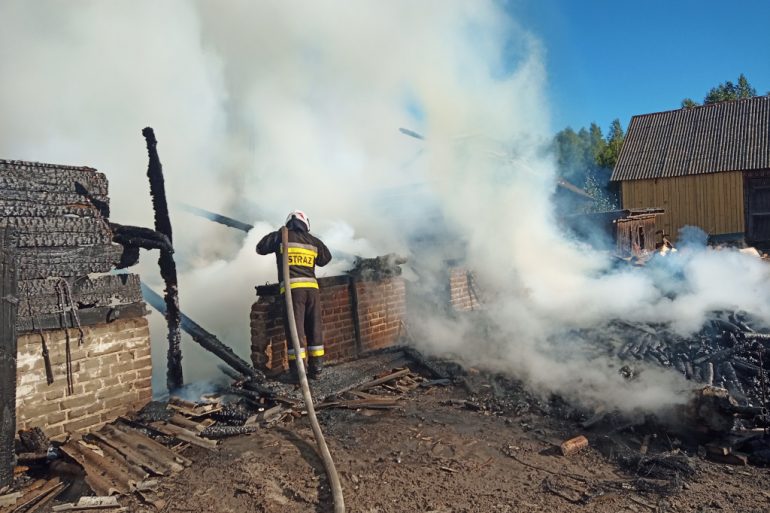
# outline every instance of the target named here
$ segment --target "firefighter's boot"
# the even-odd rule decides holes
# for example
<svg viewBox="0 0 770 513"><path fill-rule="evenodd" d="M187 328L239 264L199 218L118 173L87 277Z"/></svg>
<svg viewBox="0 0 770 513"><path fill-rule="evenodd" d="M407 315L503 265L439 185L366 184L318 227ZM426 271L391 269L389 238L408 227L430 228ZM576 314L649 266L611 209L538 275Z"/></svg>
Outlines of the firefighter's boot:
<svg viewBox="0 0 770 513"><path fill-rule="evenodd" d="M319 356L315 357L311 356L308 362L308 374L310 378L315 380L320 379L322 373L323 367L323 357Z"/></svg>

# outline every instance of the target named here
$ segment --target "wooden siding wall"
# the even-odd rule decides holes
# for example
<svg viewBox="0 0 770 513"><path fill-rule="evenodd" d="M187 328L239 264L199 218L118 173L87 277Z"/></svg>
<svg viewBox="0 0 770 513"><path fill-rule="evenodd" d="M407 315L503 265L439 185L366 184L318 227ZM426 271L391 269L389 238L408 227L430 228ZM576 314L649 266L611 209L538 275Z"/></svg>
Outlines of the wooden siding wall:
<svg viewBox="0 0 770 513"><path fill-rule="evenodd" d="M659 217L656 222L658 229L662 229L674 239L677 237L679 229L687 225L699 226L710 235L741 233L745 232L743 181L742 172L737 171L645 180L622 181L622 201L624 209L647 208L665 208L665 214Z"/></svg>
<svg viewBox="0 0 770 513"><path fill-rule="evenodd" d="M657 239L655 233L657 228L655 215L647 215L645 216L638 216L631 218L618 220L616 224L616 253L621 256L632 255L639 255L646 251L654 251ZM642 233L640 238L640 228Z"/></svg>

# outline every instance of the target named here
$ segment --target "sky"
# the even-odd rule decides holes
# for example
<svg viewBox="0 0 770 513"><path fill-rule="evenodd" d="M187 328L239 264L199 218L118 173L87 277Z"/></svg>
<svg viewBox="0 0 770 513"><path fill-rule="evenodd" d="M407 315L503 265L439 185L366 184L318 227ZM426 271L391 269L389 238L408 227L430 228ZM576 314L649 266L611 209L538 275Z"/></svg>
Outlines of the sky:
<svg viewBox="0 0 770 513"><path fill-rule="evenodd" d="M700 103L711 87L728 80L735 82L743 72L759 94L768 94L770 86L770 0L753 0L730 2L707 0L583 1L571 0L502 0L508 10L520 24L540 39L545 50L548 96L551 106L552 128L554 132L568 126L577 129L596 121L605 133L612 119L619 118L625 128L633 115L680 108L681 99L689 96Z"/></svg>

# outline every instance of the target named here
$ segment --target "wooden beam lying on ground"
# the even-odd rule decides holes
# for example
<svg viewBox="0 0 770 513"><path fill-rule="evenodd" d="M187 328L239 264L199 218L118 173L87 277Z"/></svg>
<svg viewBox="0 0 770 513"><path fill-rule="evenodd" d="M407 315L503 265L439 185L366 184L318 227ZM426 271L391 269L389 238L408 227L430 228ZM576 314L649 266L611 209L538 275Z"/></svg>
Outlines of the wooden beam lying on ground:
<svg viewBox="0 0 770 513"><path fill-rule="evenodd" d="M394 380L404 376L411 373L410 369L407 368L394 372L390 374L363 384L354 388L358 390L364 391Z"/></svg>

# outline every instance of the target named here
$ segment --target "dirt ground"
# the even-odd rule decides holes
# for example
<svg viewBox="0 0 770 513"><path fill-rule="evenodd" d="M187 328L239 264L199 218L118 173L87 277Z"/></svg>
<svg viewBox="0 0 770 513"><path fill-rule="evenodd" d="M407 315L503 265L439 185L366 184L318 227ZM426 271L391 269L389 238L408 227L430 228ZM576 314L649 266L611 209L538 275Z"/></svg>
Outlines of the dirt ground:
<svg viewBox="0 0 770 513"><path fill-rule="evenodd" d="M625 470L593 445L575 456L563 457L557 447L562 440L582 432L577 424L513 396L506 411L495 413L461 406L470 393L464 386L419 388L402 396L402 408L387 410L324 410L318 414L342 481L347 510L352 513L399 512L692 512L770 512L769 473L763 468L720 465L693 456L688 459L696 473L671 492L641 491L635 479L641 476ZM157 489L161 512L324 512L332 510L329 490L322 463L316 455L312 435L306 417L295 421L227 440L215 451L191 448L186 453L196 464L173 477L162 479ZM155 512L159 510L132 497L120 500L130 511Z"/></svg>

